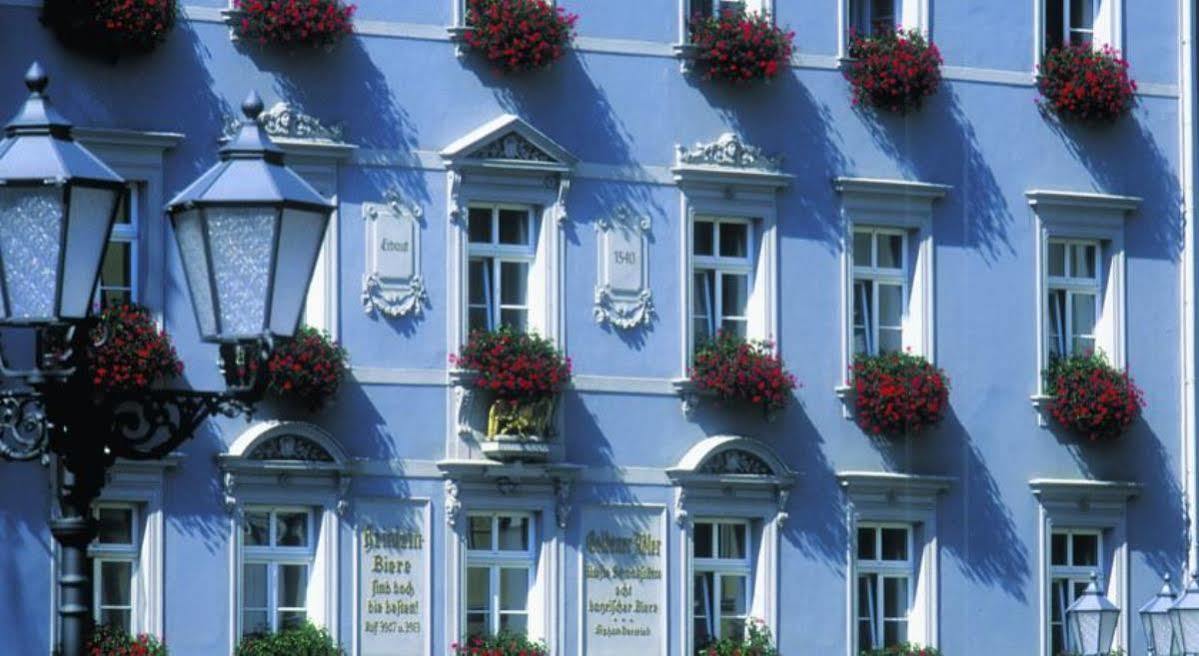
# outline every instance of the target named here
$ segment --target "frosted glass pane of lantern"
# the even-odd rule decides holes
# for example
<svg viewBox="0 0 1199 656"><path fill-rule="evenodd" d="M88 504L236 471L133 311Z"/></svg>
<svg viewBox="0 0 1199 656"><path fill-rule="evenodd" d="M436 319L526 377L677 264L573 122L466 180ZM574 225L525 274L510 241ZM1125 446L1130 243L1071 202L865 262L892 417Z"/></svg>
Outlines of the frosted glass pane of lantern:
<svg viewBox="0 0 1199 656"><path fill-rule="evenodd" d="M1094 654L1099 653L1098 644L1100 621L1098 613L1092 612L1075 613L1071 621L1075 629L1076 647L1081 649L1084 654Z"/></svg>
<svg viewBox="0 0 1199 656"><path fill-rule="evenodd" d="M1168 614L1163 613L1161 614L1154 614L1149 621L1152 627L1153 644L1156 656L1169 656L1172 652L1172 629Z"/></svg>
<svg viewBox="0 0 1199 656"><path fill-rule="evenodd" d="M70 265L64 266L60 315L66 318L82 318L88 314L100 266L110 232L112 219L121 194L121 190L83 187L72 187L69 208L69 217L67 225L65 260Z"/></svg>
<svg viewBox="0 0 1199 656"><path fill-rule="evenodd" d="M270 319L270 331L276 335L287 336L294 334L298 324L324 236L329 214L288 209L283 211L279 238Z"/></svg>
<svg viewBox="0 0 1199 656"><path fill-rule="evenodd" d="M1116 625L1119 617L1119 613L1115 611L1105 611L1099 616L1100 630L1098 636L1099 641L1097 652L1105 654L1110 653L1114 640Z"/></svg>
<svg viewBox="0 0 1199 656"><path fill-rule="evenodd" d="M0 189L0 251L3 255L4 277L12 319L50 318L53 314L60 255L63 208L61 190L54 188L13 187Z"/></svg>
<svg viewBox="0 0 1199 656"><path fill-rule="evenodd" d="M198 210L192 210L176 215L173 224L201 335L207 337L215 335L216 327L209 267L205 245L203 220Z"/></svg>
<svg viewBox="0 0 1199 656"><path fill-rule="evenodd" d="M221 335L225 337L250 337L262 334L265 327L267 296L276 217L273 211L256 208L213 208L208 210L208 231L220 316Z"/></svg>

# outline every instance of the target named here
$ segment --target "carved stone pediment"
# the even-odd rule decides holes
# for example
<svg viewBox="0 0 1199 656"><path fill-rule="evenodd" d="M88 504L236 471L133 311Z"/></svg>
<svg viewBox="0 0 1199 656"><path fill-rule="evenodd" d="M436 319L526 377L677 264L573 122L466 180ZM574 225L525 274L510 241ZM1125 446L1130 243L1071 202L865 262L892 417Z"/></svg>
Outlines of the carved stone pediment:
<svg viewBox="0 0 1199 656"><path fill-rule="evenodd" d="M729 449L720 452L706 460L698 471L707 474L725 474L770 476L776 473L760 456L741 449Z"/></svg>
<svg viewBox="0 0 1199 656"><path fill-rule="evenodd" d="M317 442L306 437L298 435L283 434L268 438L258 443L245 457L249 460L290 460L314 462L335 462L334 457Z"/></svg>
<svg viewBox="0 0 1199 656"><path fill-rule="evenodd" d="M493 159L544 162L555 162L554 158L539 148L526 138L514 131L502 136L470 153L467 158L474 159Z"/></svg>
<svg viewBox="0 0 1199 656"><path fill-rule="evenodd" d="M276 138L326 141L340 143L344 141L344 127L339 124L325 124L318 119L302 112L286 102L278 102L258 117L259 123L270 136ZM228 139L235 135L242 119L230 116L226 118L223 133L224 138Z"/></svg>
<svg viewBox="0 0 1199 656"><path fill-rule="evenodd" d="M782 162L781 156L767 156L761 148L747 144L738 136L732 133L724 133L717 140L707 143L697 143L692 147L677 146L677 161L679 165L711 166L744 169L752 169L773 172L781 172Z"/></svg>

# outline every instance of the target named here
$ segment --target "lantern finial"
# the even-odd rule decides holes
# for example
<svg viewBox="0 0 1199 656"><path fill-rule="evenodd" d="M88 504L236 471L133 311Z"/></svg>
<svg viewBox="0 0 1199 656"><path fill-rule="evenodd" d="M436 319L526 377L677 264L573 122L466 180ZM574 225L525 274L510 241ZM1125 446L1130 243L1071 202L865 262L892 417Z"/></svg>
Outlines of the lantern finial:
<svg viewBox="0 0 1199 656"><path fill-rule="evenodd" d="M243 112L247 119L252 122L256 122L259 116L262 112L264 108L264 104L260 96L255 90L251 90L247 97L243 102L242 107Z"/></svg>
<svg viewBox="0 0 1199 656"><path fill-rule="evenodd" d="M26 72L24 80L27 87L32 93L40 94L44 91L48 84L48 77L44 69L39 62L34 61Z"/></svg>

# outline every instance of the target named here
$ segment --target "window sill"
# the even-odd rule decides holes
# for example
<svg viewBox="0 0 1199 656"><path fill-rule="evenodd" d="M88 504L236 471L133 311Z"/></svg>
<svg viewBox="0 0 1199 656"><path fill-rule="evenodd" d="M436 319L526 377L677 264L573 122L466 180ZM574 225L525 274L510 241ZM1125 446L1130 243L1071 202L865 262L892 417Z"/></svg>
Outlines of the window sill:
<svg viewBox="0 0 1199 656"><path fill-rule="evenodd" d="M468 35L472 33L474 28L466 26L451 26L446 29L449 36L449 41L454 44L456 57L463 60L469 49L469 45L467 41Z"/></svg>
<svg viewBox="0 0 1199 656"><path fill-rule="evenodd" d="M699 47L690 43L677 43L672 46L674 57L680 61L680 71L684 74L689 74L694 70L694 66L699 54Z"/></svg>
<svg viewBox="0 0 1199 656"><path fill-rule="evenodd" d="M842 406L842 415L847 420L853 420L854 416L853 410L856 397L855 388L847 382L833 388L836 396L840 401Z"/></svg>
<svg viewBox="0 0 1199 656"><path fill-rule="evenodd" d="M1038 392L1034 394L1030 395L1029 399L1037 415L1037 419L1039 427L1047 427L1051 418L1048 412L1049 403L1056 397Z"/></svg>

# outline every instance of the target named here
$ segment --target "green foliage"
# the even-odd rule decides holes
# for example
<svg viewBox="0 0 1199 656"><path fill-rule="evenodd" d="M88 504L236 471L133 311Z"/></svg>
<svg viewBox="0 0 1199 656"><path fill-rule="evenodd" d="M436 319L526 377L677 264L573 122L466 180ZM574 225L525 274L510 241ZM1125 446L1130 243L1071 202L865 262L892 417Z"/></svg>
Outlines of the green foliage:
<svg viewBox="0 0 1199 656"><path fill-rule="evenodd" d="M454 656L548 656L549 652L548 647L541 641L531 641L524 634L505 632L492 636L472 636L461 643L455 643L451 645L451 651Z"/></svg>
<svg viewBox="0 0 1199 656"><path fill-rule="evenodd" d="M345 652L333 639L326 629L317 627L310 622L305 622L303 625L277 633L261 634L244 637L237 646L234 656L344 656Z"/></svg>
<svg viewBox="0 0 1199 656"><path fill-rule="evenodd" d="M571 360L563 356L551 341L538 335L516 332L506 325L495 331L473 331L459 354L450 356L451 364L477 373L476 387L493 392L498 399L533 401L553 396L570 382Z"/></svg>
<svg viewBox="0 0 1199 656"><path fill-rule="evenodd" d="M87 656L168 656L168 649L155 637L148 634L141 634L135 637L121 629L114 626L102 626L97 628L88 642L86 649Z"/></svg>
<svg viewBox="0 0 1199 656"><path fill-rule="evenodd" d="M932 647L926 647L911 643L902 644L880 649L868 650L863 650L860 656L941 656L941 652L937 649Z"/></svg>
<svg viewBox="0 0 1199 656"><path fill-rule="evenodd" d="M763 621L754 619L746 625L746 636L742 639L725 637L700 648L697 652L698 656L780 656L774 644L770 630Z"/></svg>

